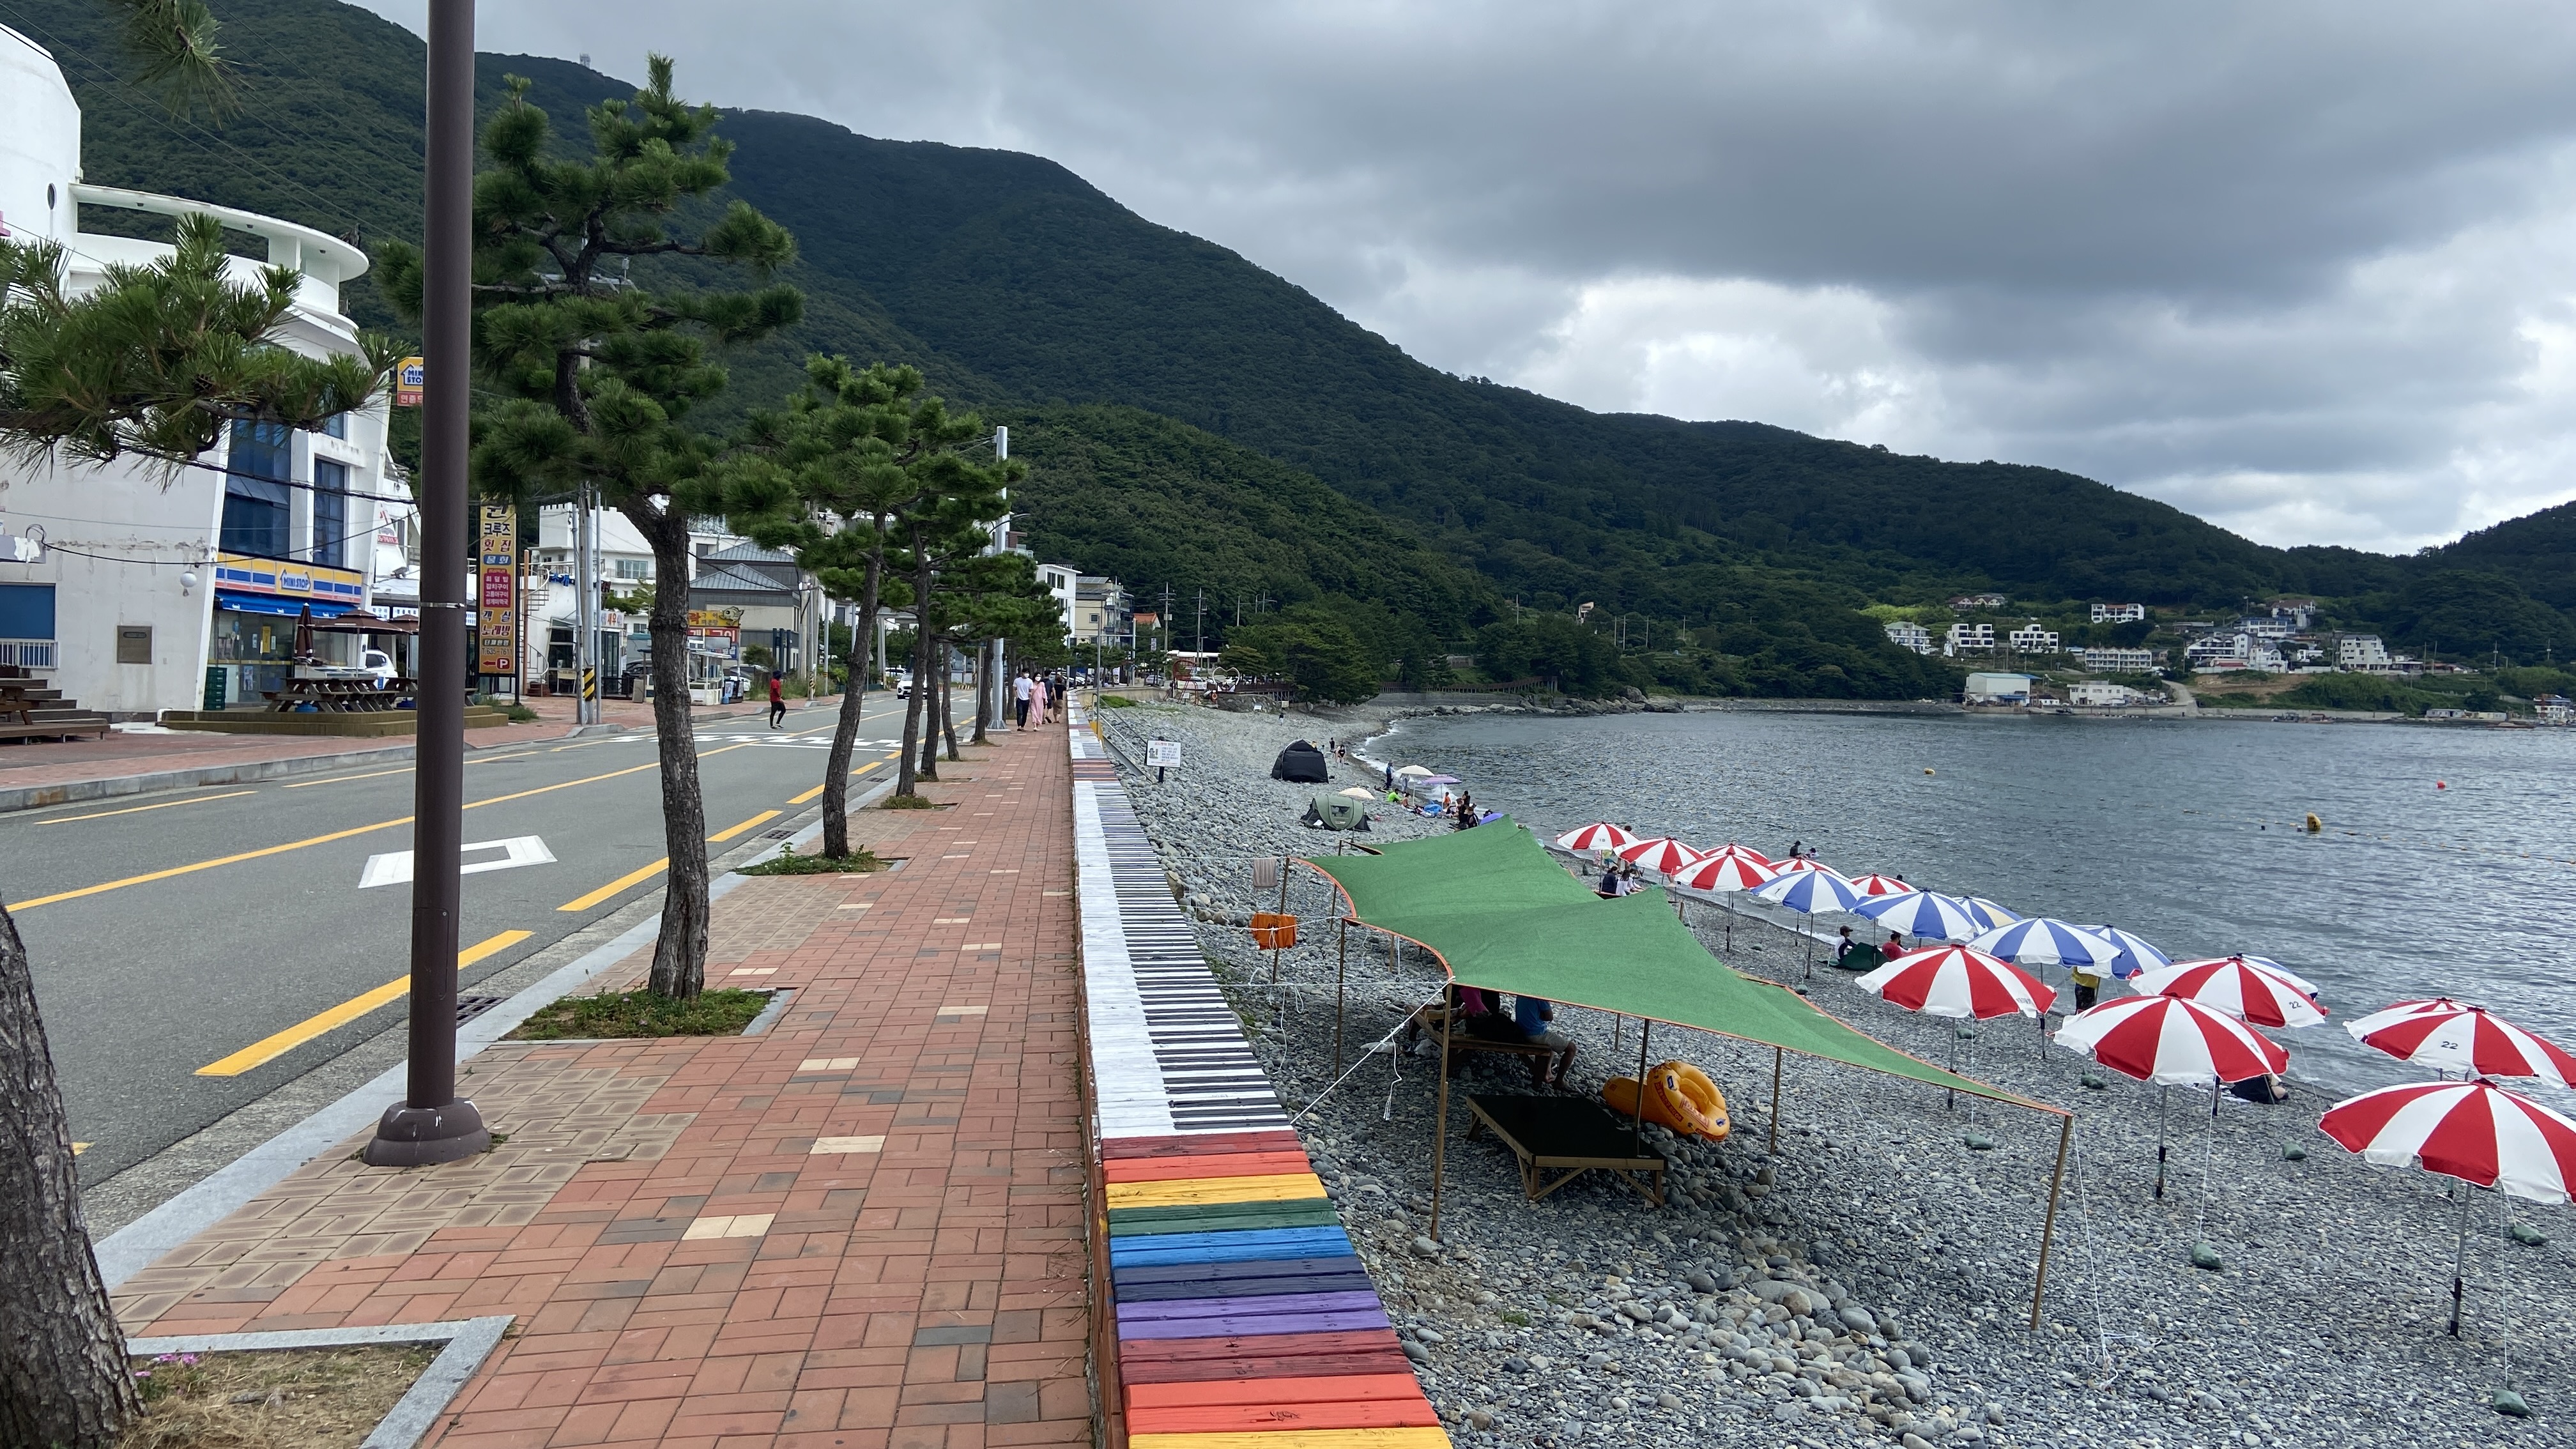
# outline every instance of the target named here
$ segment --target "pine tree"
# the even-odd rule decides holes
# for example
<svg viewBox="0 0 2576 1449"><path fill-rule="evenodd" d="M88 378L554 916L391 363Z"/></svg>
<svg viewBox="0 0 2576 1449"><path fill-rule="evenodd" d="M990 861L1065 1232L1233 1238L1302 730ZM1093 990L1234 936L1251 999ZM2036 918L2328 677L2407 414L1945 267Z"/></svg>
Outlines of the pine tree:
<svg viewBox="0 0 2576 1449"><path fill-rule="evenodd" d="M211 217L182 217L172 256L147 266L110 268L101 287L76 297L64 294L63 249L50 243L0 243L0 452L23 459L105 463L135 453L175 467L204 453L236 419L318 431L333 416L367 405L391 371L393 349L380 338L364 338L364 358L310 359L280 345L297 283L293 268L267 267L252 286L229 280L221 228ZM113 1442L142 1407L125 1363L124 1344L84 1224L70 1132L33 990L31 962L13 919L0 904L0 1245L0 1449L98 1449Z"/></svg>
<svg viewBox="0 0 2576 1449"><path fill-rule="evenodd" d="M729 181L730 144L714 136L716 109L675 98L669 58L650 56L648 85L628 101L608 100L589 108L591 155L558 159L546 113L526 100L527 80L508 76L509 98L485 127L481 143L493 166L475 180L474 357L478 387L497 400L478 409L472 464L476 487L494 498L566 497L585 481L629 520L654 550L657 587L648 620L667 857L666 896L649 984L654 993L689 999L702 991L709 915L706 830L688 702L689 519L722 511L721 486L709 470L716 446L688 426L687 413L724 389L728 376L709 351L769 337L800 319L801 294L782 283L735 291L691 286L721 264L764 280L795 256L790 234L738 199L694 232L686 220ZM400 309L417 317L421 283L419 251L397 243L384 248L385 287Z"/></svg>

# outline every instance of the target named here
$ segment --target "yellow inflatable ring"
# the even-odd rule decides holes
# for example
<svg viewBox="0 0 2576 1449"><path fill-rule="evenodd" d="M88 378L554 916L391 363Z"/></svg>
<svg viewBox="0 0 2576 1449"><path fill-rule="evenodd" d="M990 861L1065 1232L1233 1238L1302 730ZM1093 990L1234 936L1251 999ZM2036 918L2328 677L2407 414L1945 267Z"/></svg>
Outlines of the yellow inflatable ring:
<svg viewBox="0 0 2576 1449"><path fill-rule="evenodd" d="M1722 1141L1731 1129L1723 1096L1706 1075L1684 1061L1664 1063L1649 1072L1643 1110L1640 1114L1638 1080L1626 1077L1611 1078L1602 1088L1603 1102L1617 1115L1640 1116L1687 1135Z"/></svg>

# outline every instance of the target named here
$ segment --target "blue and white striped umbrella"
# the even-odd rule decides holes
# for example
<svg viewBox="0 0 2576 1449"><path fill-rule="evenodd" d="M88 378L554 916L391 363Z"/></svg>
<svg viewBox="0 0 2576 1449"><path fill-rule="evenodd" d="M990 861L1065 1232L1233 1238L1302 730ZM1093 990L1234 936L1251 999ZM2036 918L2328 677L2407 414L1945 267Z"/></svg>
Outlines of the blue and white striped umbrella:
<svg viewBox="0 0 2576 1449"><path fill-rule="evenodd" d="M2097 925L2085 928L2119 948L2121 954L2110 963L2113 975L2122 980L2172 964L2172 958L2154 945L2127 931L2107 925Z"/></svg>
<svg viewBox="0 0 2576 1449"><path fill-rule="evenodd" d="M1981 929L1992 930L2013 924L2024 919L2021 915L1985 898L1971 896L1963 898L1972 917L1980 922Z"/></svg>
<svg viewBox="0 0 2576 1449"><path fill-rule="evenodd" d="M1819 867L1782 876L1752 891L1751 896L1804 913L1852 912L1865 897L1843 877L1827 868Z"/></svg>
<svg viewBox="0 0 2576 1449"><path fill-rule="evenodd" d="M1904 935L1955 942L1968 941L1987 929L1964 899L1926 891L1861 900L1855 912Z"/></svg>
<svg viewBox="0 0 2576 1449"><path fill-rule="evenodd" d="M1972 947L2023 966L2111 967L2123 949L2084 927L2048 918L2031 918L1987 932L1969 943Z"/></svg>

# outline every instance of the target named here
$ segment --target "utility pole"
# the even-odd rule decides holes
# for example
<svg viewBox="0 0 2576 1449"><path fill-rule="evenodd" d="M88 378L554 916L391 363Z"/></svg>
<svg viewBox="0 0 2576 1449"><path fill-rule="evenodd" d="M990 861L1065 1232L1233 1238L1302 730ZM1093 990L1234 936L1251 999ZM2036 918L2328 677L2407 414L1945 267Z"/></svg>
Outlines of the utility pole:
<svg viewBox="0 0 2576 1449"><path fill-rule="evenodd" d="M457 1096L455 1062L466 650L467 488L472 185L474 158L475 0L430 0L428 11L425 262L422 314L427 385L424 396L421 496L424 529L415 795L407 1082L405 1100L385 1110L362 1157L372 1166L420 1166L460 1160L488 1149L491 1137L475 1106Z"/></svg>
<svg viewBox="0 0 2576 1449"><path fill-rule="evenodd" d="M1197 592L1196 640L1194 652L1203 657L1205 653L1204 641L1205 591L1202 586Z"/></svg>
<svg viewBox="0 0 2576 1449"><path fill-rule="evenodd" d="M576 723L583 726L598 723L600 706L597 699L596 644L597 575L594 567L595 535L591 484L585 479L576 492L576 576L575 647Z"/></svg>

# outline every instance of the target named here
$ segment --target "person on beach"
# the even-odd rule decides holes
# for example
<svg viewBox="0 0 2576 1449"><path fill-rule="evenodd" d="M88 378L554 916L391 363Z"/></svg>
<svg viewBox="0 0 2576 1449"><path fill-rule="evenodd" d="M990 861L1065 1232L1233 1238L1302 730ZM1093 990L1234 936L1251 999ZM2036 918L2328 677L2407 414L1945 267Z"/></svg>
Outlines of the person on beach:
<svg viewBox="0 0 2576 1449"><path fill-rule="evenodd" d="M1788 858L1793 861L1802 857L1802 841L1794 839L1788 850Z"/></svg>
<svg viewBox="0 0 2576 1449"><path fill-rule="evenodd" d="M1013 686L1016 712L1015 721L1017 727L1026 728L1035 685L1025 669L1015 677Z"/></svg>
<svg viewBox="0 0 2576 1449"><path fill-rule="evenodd" d="M768 727L774 730L783 728L783 721L786 711L786 705L783 693L783 675L774 669L769 677L768 688L769 711L768 716Z"/></svg>
<svg viewBox="0 0 2576 1449"><path fill-rule="evenodd" d="M1453 828L1457 830L1472 828L1477 822L1471 795L1462 790L1455 802L1456 819Z"/></svg>
<svg viewBox="0 0 2576 1449"><path fill-rule="evenodd" d="M2075 988L2077 1007L2078 1011L2091 1009L2097 1002L2099 989L2103 982L2103 977L2088 966L2078 966L2071 969L2071 979Z"/></svg>
<svg viewBox="0 0 2576 1449"><path fill-rule="evenodd" d="M1554 1049L1556 1056L1533 1058L1537 1086L1555 1085L1563 1088L1577 1049L1571 1038L1552 1029L1555 1012L1553 1001L1523 994L1515 998L1514 1019L1528 1042Z"/></svg>
<svg viewBox="0 0 2576 1449"><path fill-rule="evenodd" d="M1840 936L1834 963L1838 968L1849 971L1865 971L1875 969L1882 961L1879 951L1874 947L1855 938L1852 927L1847 925L1840 928Z"/></svg>
<svg viewBox="0 0 2576 1449"><path fill-rule="evenodd" d="M1383 765L1384 775L1383 785L1386 790L1392 794L1394 787L1394 772L1390 761Z"/></svg>
<svg viewBox="0 0 2576 1449"><path fill-rule="evenodd" d="M1892 962L1907 951L1901 933L1891 931L1888 939L1881 949L1881 953L1884 959Z"/></svg>

